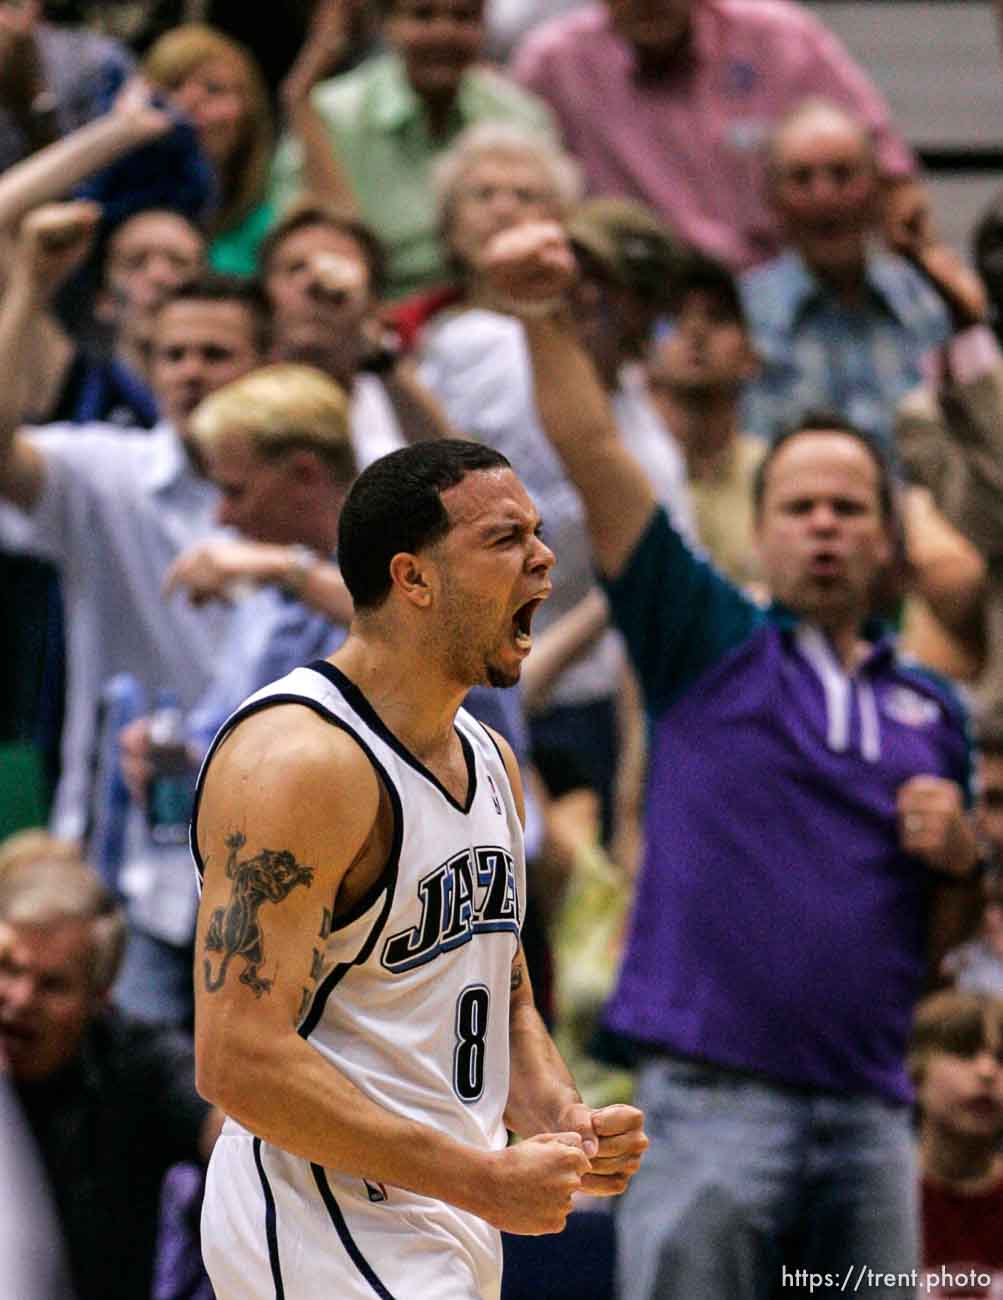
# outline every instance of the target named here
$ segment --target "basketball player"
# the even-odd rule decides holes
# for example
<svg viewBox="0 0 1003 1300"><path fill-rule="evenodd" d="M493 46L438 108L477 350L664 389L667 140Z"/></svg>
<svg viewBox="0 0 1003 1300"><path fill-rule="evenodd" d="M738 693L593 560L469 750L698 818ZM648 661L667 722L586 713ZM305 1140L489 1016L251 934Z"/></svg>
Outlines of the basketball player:
<svg viewBox="0 0 1003 1300"><path fill-rule="evenodd" d="M204 885L196 949L196 1041L199 1090L230 1115L210 1165L203 1221L204 1257L219 1300L374 1300L497 1300L500 1288L500 1229L529 1235L561 1231L576 1191L608 1196L624 1190L646 1145L640 1111L621 1105L593 1111L584 1106L534 1007L518 936L525 896L519 773L507 745L458 708L471 685L513 685L530 650L532 613L548 593L553 556L541 539L539 515L504 456L479 444L447 441L415 445L379 460L360 477L342 511L338 557L357 612L346 641L331 659L304 667L257 693L224 726L209 753L201 780L192 838ZM506 1147L506 1127L528 1140Z"/></svg>

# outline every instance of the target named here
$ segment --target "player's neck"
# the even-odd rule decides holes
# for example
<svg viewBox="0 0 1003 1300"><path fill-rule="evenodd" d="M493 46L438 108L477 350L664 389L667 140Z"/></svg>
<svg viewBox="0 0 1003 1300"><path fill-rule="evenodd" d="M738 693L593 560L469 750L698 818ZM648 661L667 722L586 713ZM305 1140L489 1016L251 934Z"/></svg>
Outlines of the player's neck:
<svg viewBox="0 0 1003 1300"><path fill-rule="evenodd" d="M331 662L357 686L388 728L421 761L434 762L437 756L447 756L455 745L453 725L456 713L466 693L466 688L441 678L427 658L419 653L412 653L380 637L370 635L355 622L344 644L331 658Z"/></svg>

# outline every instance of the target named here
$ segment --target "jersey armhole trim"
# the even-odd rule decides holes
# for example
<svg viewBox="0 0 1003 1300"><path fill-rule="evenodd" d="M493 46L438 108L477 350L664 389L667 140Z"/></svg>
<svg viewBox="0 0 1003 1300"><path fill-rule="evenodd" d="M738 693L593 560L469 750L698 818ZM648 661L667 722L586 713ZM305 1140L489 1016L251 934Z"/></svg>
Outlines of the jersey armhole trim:
<svg viewBox="0 0 1003 1300"><path fill-rule="evenodd" d="M318 988L297 1032L306 1039L318 1023L330 994L351 967L367 960L385 927L391 910L396 887L403 836L404 817L400 794L385 768L363 739L343 720L330 712L318 701L293 693L271 695L255 702L233 715L225 729L218 734L205 758L198 781L192 815L190 843L199 878L203 875L204 867L197 844L197 819L205 776L211 759L224 739L246 718L273 706L284 704L298 704L310 709L325 721L351 737L372 765L390 800L393 819L392 840L385 865L376 880L350 908L332 922L332 932L345 928L367 912L382 894L384 902L379 915L354 961L337 965Z"/></svg>
<svg viewBox="0 0 1003 1300"><path fill-rule="evenodd" d="M492 729L475 717L474 720L477 725L482 729L492 745L502 765L503 770L507 773L508 771L507 765L496 737Z"/></svg>
<svg viewBox="0 0 1003 1300"><path fill-rule="evenodd" d="M457 800L438 779L401 741L386 725L359 687L327 660L318 660L304 666L309 670L317 672L336 688L346 701L399 758L431 784L452 807L465 815L469 813L474 803L477 791L476 765L471 743L462 730L454 725L454 729L460 741L466 767L468 783L466 799L463 803Z"/></svg>

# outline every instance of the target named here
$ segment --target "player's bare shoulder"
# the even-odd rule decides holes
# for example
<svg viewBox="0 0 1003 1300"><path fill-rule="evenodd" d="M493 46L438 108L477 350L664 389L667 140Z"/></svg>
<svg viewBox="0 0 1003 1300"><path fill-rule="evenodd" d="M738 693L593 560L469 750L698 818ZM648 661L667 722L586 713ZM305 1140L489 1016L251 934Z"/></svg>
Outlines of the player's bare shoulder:
<svg viewBox="0 0 1003 1300"><path fill-rule="evenodd" d="M208 863L212 844L238 833L298 843L305 849L316 845L319 857L330 858L332 842L337 844L338 865L344 872L370 838L379 815L382 798L380 784L369 760L353 737L317 714L313 709L293 703L280 703L244 718L214 753L205 774L198 818L198 848Z"/></svg>

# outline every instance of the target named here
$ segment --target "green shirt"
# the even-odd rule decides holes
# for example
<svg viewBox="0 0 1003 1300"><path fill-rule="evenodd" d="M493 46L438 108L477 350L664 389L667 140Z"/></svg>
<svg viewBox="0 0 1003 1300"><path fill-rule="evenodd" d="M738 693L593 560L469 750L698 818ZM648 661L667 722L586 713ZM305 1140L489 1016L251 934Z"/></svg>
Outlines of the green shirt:
<svg viewBox="0 0 1003 1300"><path fill-rule="evenodd" d="M209 263L213 270L223 273L246 277L254 276L258 270L257 260L259 245L275 217L272 204L266 201L255 207L238 227L220 234L211 243L208 254Z"/></svg>
<svg viewBox="0 0 1003 1300"><path fill-rule="evenodd" d="M543 102L494 70L479 65L465 72L443 136L431 134L421 101L408 81L401 60L393 53L371 57L351 71L319 85L312 98L330 133L333 149L355 193L363 218L384 244L388 259L387 297L397 298L440 283L450 277L439 238L437 213L430 177L435 162L465 127L487 120L513 122L557 140L554 120ZM270 195L279 211L301 190L302 155L298 142L287 136L279 145Z"/></svg>

